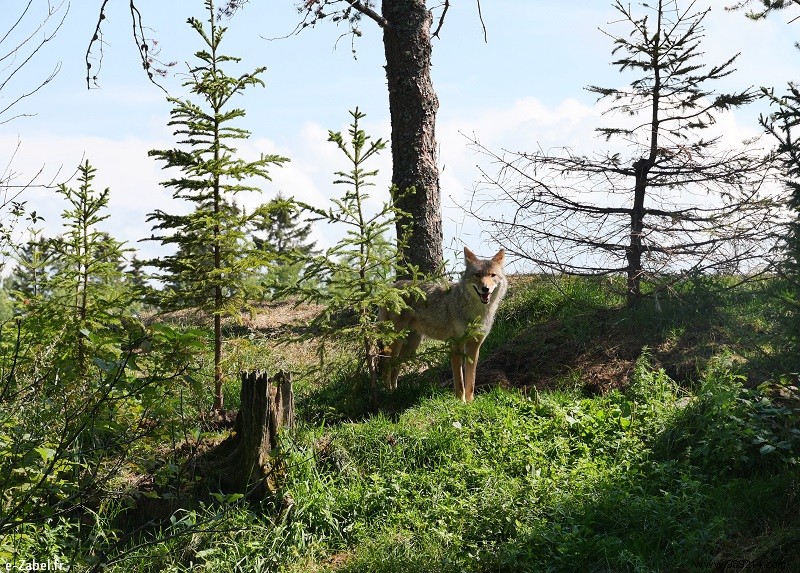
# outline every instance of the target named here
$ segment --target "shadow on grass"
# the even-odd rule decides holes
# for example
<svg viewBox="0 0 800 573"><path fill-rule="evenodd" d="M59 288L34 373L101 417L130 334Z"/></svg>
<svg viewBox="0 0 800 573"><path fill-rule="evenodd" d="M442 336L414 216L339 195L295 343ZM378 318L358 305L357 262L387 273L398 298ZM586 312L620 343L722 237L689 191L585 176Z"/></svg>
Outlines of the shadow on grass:
<svg viewBox="0 0 800 573"><path fill-rule="evenodd" d="M420 373L411 373L401 377L397 389L391 392L380 382L378 386L378 406L377 411L370 405L370 381L366 375L344 377L340 380L317 386L296 397L297 411L307 423L329 425L342 422L363 421L380 412L390 419L395 420L403 412L438 394L449 391L441 387L438 376L439 368L432 368Z"/></svg>
<svg viewBox="0 0 800 573"><path fill-rule="evenodd" d="M765 476L760 481L736 480L717 485L704 480L689 469L663 463L652 468L648 474L595 484L590 494L571 496L543 513L531 508L510 520L515 527L507 527L507 537L489 541L494 546L482 570L509 572L532 571L799 571L800 567L798 506L796 497L788 493L798 486L797 479L787 475ZM467 545L480 546L487 543L480 533L495 530L504 519L489 520L485 517L473 522L464 540ZM503 508L483 507L479 513L483 516L497 515Z"/></svg>
<svg viewBox="0 0 800 573"><path fill-rule="evenodd" d="M492 352L486 353L478 369L478 385L548 389L562 389L565 384L590 396L626 387L636 360L647 346L658 368L663 368L672 379L685 386L693 386L711 357L723 351L731 351L742 364L750 385L754 386L780 373L792 372L800 366L798 355L782 345L777 316L781 313L768 285L755 285L749 288L727 289L722 281L698 280L682 284L682 290L663 296L656 312L653 300L645 300L639 308L607 308L579 303L517 329L500 327L505 338L488 340ZM502 312L497 321L505 319Z"/></svg>

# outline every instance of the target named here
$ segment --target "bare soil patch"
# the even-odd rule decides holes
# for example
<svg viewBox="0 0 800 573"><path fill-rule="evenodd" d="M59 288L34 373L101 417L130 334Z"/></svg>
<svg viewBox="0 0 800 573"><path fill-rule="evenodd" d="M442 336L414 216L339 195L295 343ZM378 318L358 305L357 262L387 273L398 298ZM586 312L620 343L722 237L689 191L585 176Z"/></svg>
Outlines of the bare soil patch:
<svg viewBox="0 0 800 573"><path fill-rule="evenodd" d="M670 377L680 383L690 382L697 379L706 361L724 341L724 334L701 321L679 338L665 334L665 329L638 327L625 319L624 310L603 309L590 312L580 321L584 328L576 332L572 326L559 321L551 321L532 326L484 358L479 365L476 383L480 386L498 385L543 390L561 388L580 389L589 396L627 387L636 364L644 349L648 348L654 367L663 368Z"/></svg>
<svg viewBox="0 0 800 573"><path fill-rule="evenodd" d="M267 335L280 333L293 328L305 326L309 322L324 308L320 305L302 303L298 303L294 301L266 302L256 306L253 312L243 313L241 318L243 326L249 330Z"/></svg>
<svg viewBox="0 0 800 573"><path fill-rule="evenodd" d="M234 332L255 332L266 336L278 334L292 329L304 326L317 315L322 308L320 305L301 303L291 300L257 303L250 309L243 309L238 317L225 317L223 321L223 327ZM198 327L206 327L210 325L210 316L205 312L195 309L188 309L158 315L146 316L144 321L151 322L158 320L164 320L185 326Z"/></svg>

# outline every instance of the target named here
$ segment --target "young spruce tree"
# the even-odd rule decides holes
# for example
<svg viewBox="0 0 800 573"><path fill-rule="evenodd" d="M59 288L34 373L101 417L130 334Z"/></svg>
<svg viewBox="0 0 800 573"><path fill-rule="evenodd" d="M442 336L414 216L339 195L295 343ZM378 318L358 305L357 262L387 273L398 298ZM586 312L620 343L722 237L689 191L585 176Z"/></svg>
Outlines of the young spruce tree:
<svg viewBox="0 0 800 573"><path fill-rule="evenodd" d="M197 306L213 315L214 347L214 410L223 409L222 337L221 320L224 315L238 314L245 301L244 276L258 265L244 241L248 218L231 200L239 192L260 190L246 182L255 178L269 179L268 165L279 165L288 159L274 155L263 155L255 161L246 161L237 157L233 141L249 138L250 132L231 124L245 115L244 110L232 107L232 99L250 86L265 85L259 77L266 69L262 67L236 77L230 76L222 69L224 65L238 63L241 59L221 54L220 47L226 28L218 26L213 0L206 0L205 5L209 14L208 28L199 20L190 17L188 23L202 39L205 47L194 54L199 63L190 67L189 78L184 84L199 100L168 98L173 105L171 125L178 126L174 134L180 138L179 148L150 151L150 155L166 163L165 168L178 168L182 174L161 184L173 190L173 197L193 204L194 210L184 215L172 215L159 210L149 214L148 221L155 221L154 230L162 234L152 237L163 244L178 247L175 254L153 261L163 281L182 284L181 292L165 289L162 305L168 310Z"/></svg>
<svg viewBox="0 0 800 573"><path fill-rule="evenodd" d="M312 322L310 331L317 338L321 369L326 376L324 361L326 342L334 341L338 344L349 343L359 347L370 381L372 407L377 405L378 356L380 344L392 341L397 335L385 324L378 322L375 310L379 305L397 312L406 306L402 296L423 296L417 284L413 283L401 290L392 286L392 274L418 278L418 271L406 262L402 255L407 243L407 233L401 233L394 245L388 238L400 219L409 215L386 202L374 213L367 208L368 190L378 170L366 170L366 163L386 147L386 142L381 139L373 141L360 127L359 122L365 115L357 109L350 112L352 119L347 138L340 132L329 131L329 139L347 158L349 170L336 172L334 183L346 188L341 197L331 200L333 206L327 209L298 202L314 219L343 232L343 237L334 245L321 254L301 254L297 258L305 267L298 285L286 287L284 293L296 295L303 302L311 302L321 305L322 309Z"/></svg>
<svg viewBox="0 0 800 573"><path fill-rule="evenodd" d="M31 229L28 241L16 247L14 254L15 265L7 280L4 284L10 292L26 300L32 299L44 294L47 281L50 275L53 252L52 245L41 236L42 229Z"/></svg>
<svg viewBox="0 0 800 573"><path fill-rule="evenodd" d="M33 355L47 356L36 361L49 364L50 375L41 376L43 380L50 380L49 391L74 399L83 399L94 379L92 375L93 359L112 360L117 352L112 349L130 303L130 291L124 283L123 263L125 250L124 246L97 227L108 218L109 189L97 192L92 185L96 170L87 161L79 166L76 189L61 183L57 192L67 201L67 207L62 213L64 232L56 238L46 239L34 233L28 246L19 250L18 267L9 282L15 299L21 346Z"/></svg>
<svg viewBox="0 0 800 573"><path fill-rule="evenodd" d="M86 369L86 333L105 328L120 321L114 314L118 309L126 307L124 290L120 287L123 279L122 263L123 250L122 245L107 233L98 229L97 225L109 217L106 211L110 191L105 189L95 196L91 185L96 171L87 161L78 168L78 189L72 189L63 184L59 187L59 191L69 202L71 209L67 209L61 216L68 231L53 244L65 264L55 281L62 284L74 326L75 353L78 370L82 375Z"/></svg>

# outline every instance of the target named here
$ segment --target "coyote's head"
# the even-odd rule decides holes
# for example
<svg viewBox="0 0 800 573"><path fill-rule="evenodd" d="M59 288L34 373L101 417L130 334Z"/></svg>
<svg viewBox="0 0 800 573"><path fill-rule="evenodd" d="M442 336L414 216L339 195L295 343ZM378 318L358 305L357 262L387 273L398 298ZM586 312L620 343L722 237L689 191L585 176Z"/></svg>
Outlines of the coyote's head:
<svg viewBox="0 0 800 573"><path fill-rule="evenodd" d="M479 259L472 251L465 247L464 249L465 261L465 269L464 280L468 286L469 290L475 292L483 304L487 304L491 301L492 294L506 281L503 267L504 261L504 249L500 249L496 255L490 260Z"/></svg>

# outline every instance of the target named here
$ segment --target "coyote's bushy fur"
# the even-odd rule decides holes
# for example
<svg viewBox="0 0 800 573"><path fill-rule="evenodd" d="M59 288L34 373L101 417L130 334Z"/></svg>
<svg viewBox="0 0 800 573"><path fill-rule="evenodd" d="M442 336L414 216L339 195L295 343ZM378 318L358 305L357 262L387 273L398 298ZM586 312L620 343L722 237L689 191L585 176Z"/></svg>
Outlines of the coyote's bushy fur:
<svg viewBox="0 0 800 573"><path fill-rule="evenodd" d="M500 250L493 258L486 260L478 258L465 246L465 270L459 282L453 284L432 282L419 285L426 296L406 299L408 308L397 314L381 309L378 319L391 321L396 333L407 331L406 335L395 339L381 355L382 369L389 390L396 389L400 363L413 355L423 337L449 341L455 393L464 402L473 401L476 369L480 346L492 327L498 307L506 292L508 284L504 269L504 249ZM410 281L398 281L397 287L408 285Z"/></svg>

